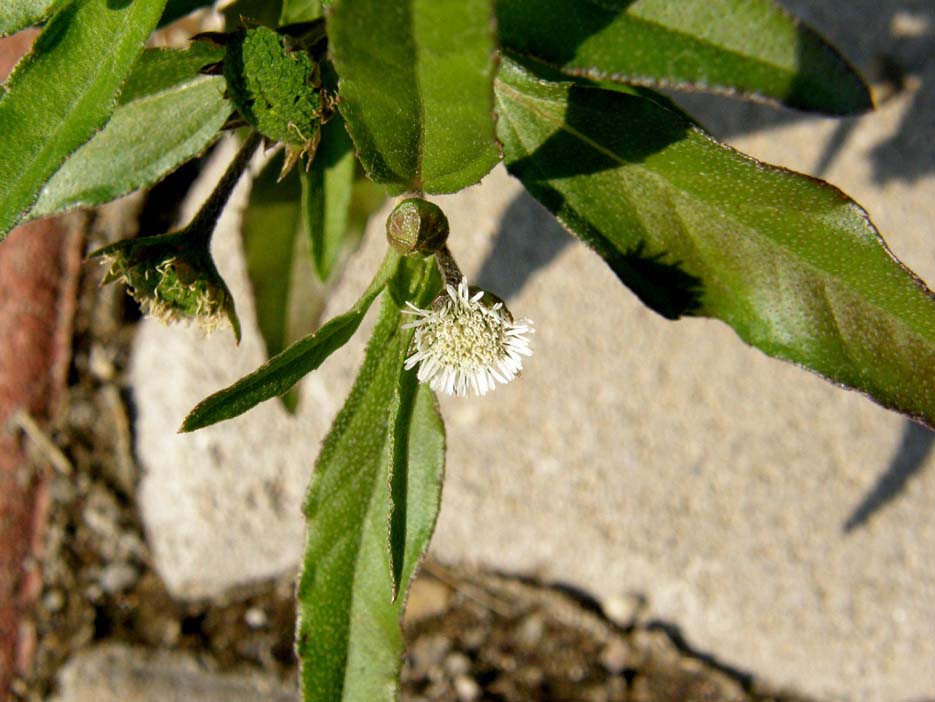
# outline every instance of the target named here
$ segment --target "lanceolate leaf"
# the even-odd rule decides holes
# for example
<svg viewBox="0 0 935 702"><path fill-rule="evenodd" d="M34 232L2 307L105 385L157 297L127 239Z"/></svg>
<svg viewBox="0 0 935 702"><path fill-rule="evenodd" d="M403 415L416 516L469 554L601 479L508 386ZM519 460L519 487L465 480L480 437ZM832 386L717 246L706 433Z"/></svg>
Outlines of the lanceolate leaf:
<svg viewBox="0 0 935 702"><path fill-rule="evenodd" d="M295 23L308 22L322 16L322 4L320 0L283 0L282 5L279 25L286 25Z"/></svg>
<svg viewBox="0 0 935 702"><path fill-rule="evenodd" d="M401 329L399 301L386 293L381 314L353 390L324 443L312 479L304 511L310 523L303 569L298 588L299 616L297 643L304 702L394 702L402 660L403 642L400 624L405 597L396 597L387 542L387 527L392 518L387 483L393 480L393 502L398 536L404 541L397 581L405 589L428 544L439 507L444 454L443 429L431 391L402 367L412 332ZM430 260L400 267L409 270L417 304L426 304L439 287L434 265Z"/></svg>
<svg viewBox="0 0 935 702"><path fill-rule="evenodd" d="M350 230L350 209L355 176L355 160L352 145L340 117L336 116L322 128L321 143L308 172L302 174L302 201L306 226L310 239L312 256L315 268L322 281L329 278L342 251L349 242L348 237L359 236L361 232Z"/></svg>
<svg viewBox="0 0 935 702"><path fill-rule="evenodd" d="M7 83L7 92L0 100L0 122L3 126L3 137L0 141L0 238L6 234L35 201L41 188L68 156L91 137L107 120L114 108L115 98L135 63L144 42L160 17L165 0L134 0L128 3L109 0L74 0L57 13L38 38L31 54L19 64Z"/></svg>
<svg viewBox="0 0 935 702"><path fill-rule="evenodd" d="M283 394L304 376L319 367L329 355L345 344L353 335L373 301L396 271L399 261L399 257L390 251L380 270L371 285L351 310L331 320L314 333L296 342L252 373L225 389L210 396L197 405L185 419L179 431L188 432L240 415L261 402Z"/></svg>
<svg viewBox="0 0 935 702"><path fill-rule="evenodd" d="M284 161L281 155L270 161L253 182L241 229L248 275L252 288L258 326L265 343L268 357L272 357L282 352L290 342L298 337L290 327L291 308L297 237L301 227L301 192L298 173L294 170L281 182L277 181ZM291 391L282 397L287 410L295 410L298 395Z"/></svg>
<svg viewBox="0 0 935 702"><path fill-rule="evenodd" d="M52 14L56 6L62 4L62 0L1 0L0 5L0 37L10 35L28 27L41 23Z"/></svg>
<svg viewBox="0 0 935 702"><path fill-rule="evenodd" d="M66 160L45 185L36 203L24 219L33 219L80 206L91 206L111 201L136 189L154 184L188 160L203 152L218 136L233 108L224 95L225 85L222 77L201 75L197 69L211 61L210 55L200 48L194 52L161 50L145 53L121 97L120 103L106 126Z"/></svg>
<svg viewBox="0 0 935 702"><path fill-rule="evenodd" d="M193 42L186 50L164 49L145 49L134 66L118 97L118 106L125 105L142 98L154 96L194 81L202 76L201 69L221 60L224 55L224 49L207 42Z"/></svg>
<svg viewBox="0 0 935 702"><path fill-rule="evenodd" d="M864 392L883 405L935 425L935 301L931 292L893 257L860 207L829 184L760 163L720 144L680 116L643 97L576 85L544 83L509 59L502 65L497 86L498 126L509 170L568 228L596 250L645 303L671 319L687 313L715 317L731 325L744 340L771 355L803 365L833 381Z"/></svg>
<svg viewBox="0 0 935 702"><path fill-rule="evenodd" d="M396 191L453 192L479 181L498 161L492 112L492 81L495 68L492 0L403 0L394 3L381 0L334 0L328 22L330 50L340 81L340 108L364 166L372 178Z"/></svg>
<svg viewBox="0 0 935 702"><path fill-rule="evenodd" d="M855 71L818 33L791 17L773 0L497 0L498 29L503 47L545 62L571 74L656 87L683 88L744 95L808 110L837 114L857 113L872 107L869 91Z"/></svg>

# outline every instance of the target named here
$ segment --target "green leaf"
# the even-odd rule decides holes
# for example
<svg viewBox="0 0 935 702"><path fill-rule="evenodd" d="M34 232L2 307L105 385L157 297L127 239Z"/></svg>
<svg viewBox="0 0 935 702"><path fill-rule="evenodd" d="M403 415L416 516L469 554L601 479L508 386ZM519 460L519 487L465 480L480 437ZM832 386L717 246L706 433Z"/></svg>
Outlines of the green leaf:
<svg viewBox="0 0 935 702"><path fill-rule="evenodd" d="M283 0L279 23L281 25L286 25L298 23L309 22L323 15L323 11L321 0Z"/></svg>
<svg viewBox="0 0 935 702"><path fill-rule="evenodd" d="M341 254L362 234L361 230L351 230L351 202L355 176L355 160L352 145L340 117L336 115L322 129L321 143L308 172L302 174L302 201L305 226L310 238L312 258L319 277L323 281L329 279Z"/></svg>
<svg viewBox="0 0 935 702"><path fill-rule="evenodd" d="M62 0L1 0L0 5L0 37L11 35L28 27L39 24L52 15L57 6L62 4Z"/></svg>
<svg viewBox="0 0 935 702"><path fill-rule="evenodd" d="M278 177L284 160L281 155L270 161L253 182L248 205L245 211L241 230L248 275L253 291L258 326L265 343L268 357L276 356L301 335L289 323L296 318L292 313L293 281L297 236L301 227L301 190L297 173L293 172L280 183ZM282 397L288 411L294 411L298 398L297 393L290 391Z"/></svg>
<svg viewBox="0 0 935 702"><path fill-rule="evenodd" d="M115 99L140 53L143 44L161 15L165 0L134 0L128 3L109 0L74 0L55 15L38 38L31 53L17 66L7 83L7 92L0 100L0 123L3 127L3 137L0 141L0 237L4 236L34 203L42 187L69 155L89 139L107 120L114 109Z"/></svg>
<svg viewBox="0 0 935 702"><path fill-rule="evenodd" d="M387 294L362 367L348 399L325 440L312 479L305 506L309 529L303 569L298 588L299 617L297 643L304 702L394 702L404 647L400 623L406 597L395 597L391 558L387 548L387 525L392 519L403 545L395 552L401 562L396 570L401 589L407 586L428 545L439 508L444 457L444 432L432 392L418 383L413 372L402 369L412 330L400 330L402 319L398 300ZM431 258L410 267L416 302L427 304L440 286ZM386 490L392 481L393 509Z"/></svg>
<svg viewBox="0 0 935 702"><path fill-rule="evenodd" d="M499 160L492 113L492 82L496 62L491 0L406 0L390 3L379 0L334 0L328 22L330 52L340 80L341 111L365 169L372 178L395 191L454 192L479 181Z"/></svg>
<svg viewBox="0 0 935 702"><path fill-rule="evenodd" d="M508 59L503 61L497 86L498 124L508 169L569 229L597 251L646 304L670 319L685 314L715 317L731 325L743 339L768 354L809 368L830 380L864 392L883 405L935 426L935 300L932 293L891 254L859 205L827 183L758 162L720 144L679 115L639 96L568 84L547 84Z"/></svg>
<svg viewBox="0 0 935 702"><path fill-rule="evenodd" d="M190 432L242 414L261 402L283 394L304 376L319 367L329 355L345 344L353 335L373 301L394 274L399 264L399 257L390 251L372 283L351 310L331 320L314 333L296 342L252 373L225 389L213 394L198 404L188 415L180 428L180 432Z"/></svg>
<svg viewBox="0 0 935 702"><path fill-rule="evenodd" d="M121 98L120 103L106 126L68 158L44 186L37 201L23 221L49 215L82 206L92 206L111 201L137 189L154 184L187 161L203 152L216 139L233 108L224 95L224 81L222 77L201 75L197 70L210 61L210 55L200 48L186 51L154 50L144 53Z"/></svg>
<svg viewBox="0 0 935 702"><path fill-rule="evenodd" d="M500 39L503 47L557 67L570 74L656 87L696 89L732 95L738 94L802 109L835 114L851 114L872 108L869 90L848 62L815 31L796 20L771 0L497 0L497 16Z"/></svg>
<svg viewBox="0 0 935 702"><path fill-rule="evenodd" d="M224 49L209 42L193 42L190 47L184 50L168 49L145 49L139 58L119 95L118 106L128 104L136 100L154 96L204 77L200 70L223 59Z"/></svg>

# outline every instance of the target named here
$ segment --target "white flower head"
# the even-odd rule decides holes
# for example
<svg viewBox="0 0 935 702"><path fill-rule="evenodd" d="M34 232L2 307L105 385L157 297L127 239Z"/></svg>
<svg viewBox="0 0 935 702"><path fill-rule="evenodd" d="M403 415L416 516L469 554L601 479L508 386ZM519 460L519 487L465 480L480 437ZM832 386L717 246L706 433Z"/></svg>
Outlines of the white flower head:
<svg viewBox="0 0 935 702"><path fill-rule="evenodd" d="M419 363L418 380L429 384L433 391L461 396L484 395L495 387L496 383L506 384L518 375L522 368L522 357L532 355L528 335L534 333L531 320L522 319L515 322L503 303L484 291L471 291L463 277L456 290L451 284L433 303L429 310L421 309L407 302L410 309L404 311L418 317L403 327L415 329L409 356L404 364L407 371Z"/></svg>

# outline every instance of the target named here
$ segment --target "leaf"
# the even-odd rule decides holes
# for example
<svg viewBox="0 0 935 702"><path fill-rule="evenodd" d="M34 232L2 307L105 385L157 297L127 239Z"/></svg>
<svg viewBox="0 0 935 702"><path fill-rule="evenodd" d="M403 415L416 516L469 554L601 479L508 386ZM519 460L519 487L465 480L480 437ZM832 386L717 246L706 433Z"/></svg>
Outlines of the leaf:
<svg viewBox="0 0 935 702"><path fill-rule="evenodd" d="M669 319L688 314L718 318L732 326L743 339L768 354L809 368L830 380L864 392L883 405L935 426L935 301L931 292L891 254L863 210L839 190L818 180L760 163L718 143L680 116L638 96L569 84L548 84L509 60L503 61L497 86L498 125L509 171L567 227L601 255L619 277L648 305Z"/></svg>
<svg viewBox="0 0 935 702"><path fill-rule="evenodd" d="M118 106L127 104L142 98L150 97L204 77L200 70L223 59L224 49L204 41L192 42L190 47L184 50L168 49L145 49L140 56L119 95Z"/></svg>
<svg viewBox="0 0 935 702"><path fill-rule="evenodd" d="M404 646L400 624L405 597L395 597L387 541L387 525L391 517L387 484L393 479L394 513L405 545L400 550L399 584L405 589L427 547L439 508L444 457L444 432L432 392L402 366L412 331L399 329L402 318L397 299L385 294L383 307L360 372L349 397L326 438L312 478L305 506L309 527L303 568L298 587L297 649L304 702L394 702ZM438 277L431 259L413 265L412 278L419 292L413 299L427 302L439 289Z"/></svg>
<svg viewBox="0 0 935 702"><path fill-rule="evenodd" d="M248 275L253 292L258 326L265 343L268 357L276 356L300 335L290 328L291 304L297 235L300 229L301 215L301 191L298 175L294 172L281 182L277 181L284 160L281 156L271 160L253 182L248 205L245 211L241 230ZM298 398L297 393L290 391L282 397L287 409L294 412Z"/></svg>
<svg viewBox="0 0 935 702"><path fill-rule="evenodd" d="M134 0L128 3L109 0L74 0L55 15L38 38L31 53L17 66L7 83L7 92L0 100L0 122L3 126L3 137L0 141L0 239L14 226L35 201L42 187L69 155L84 143L106 122L113 110L117 94L130 72L147 38L161 14L165 0Z"/></svg>
<svg viewBox="0 0 935 702"><path fill-rule="evenodd" d="M308 373L318 368L330 354L345 344L353 335L373 301L394 274L399 263L399 257L390 251L372 283L351 310L331 320L314 333L296 342L253 372L227 388L213 394L198 404L184 420L179 432L190 432L242 414L261 402L283 394Z"/></svg>
<svg viewBox="0 0 935 702"><path fill-rule="evenodd" d="M309 170L301 175L302 191L302 202L305 226L310 238L312 258L319 277L323 282L329 278L341 253L363 232L350 229L351 202L355 172L355 160L352 145L340 117L336 116L322 127L321 143Z"/></svg>
<svg viewBox="0 0 935 702"><path fill-rule="evenodd" d="M340 79L341 112L368 176L395 191L454 192L477 182L499 161L492 110L492 81L496 65L491 0L406 0L390 3L379 0L334 0L328 26L331 57Z"/></svg>
<svg viewBox="0 0 935 702"><path fill-rule="evenodd" d="M107 125L66 160L44 186L36 203L22 221L43 217L77 207L96 205L111 201L139 188L152 185L204 150L217 139L233 108L224 95L224 81L222 77L199 75L198 68L210 62L210 55L201 49L186 51L154 50L144 53L121 98L120 103Z"/></svg>
<svg viewBox="0 0 935 702"><path fill-rule="evenodd" d="M868 88L849 63L814 30L799 22L771 0L497 0L497 15L500 40L504 48L558 67L569 74L663 88L694 89L750 97L802 109L835 114L855 114L873 107Z"/></svg>
<svg viewBox="0 0 935 702"><path fill-rule="evenodd" d="M309 22L323 15L323 10L321 0L283 0L279 23L281 25L286 25L298 23Z"/></svg>
<svg viewBox="0 0 935 702"><path fill-rule="evenodd" d="M62 5L62 0L3 0L0 4L0 37L11 35L26 28L39 24L51 16L57 5Z"/></svg>

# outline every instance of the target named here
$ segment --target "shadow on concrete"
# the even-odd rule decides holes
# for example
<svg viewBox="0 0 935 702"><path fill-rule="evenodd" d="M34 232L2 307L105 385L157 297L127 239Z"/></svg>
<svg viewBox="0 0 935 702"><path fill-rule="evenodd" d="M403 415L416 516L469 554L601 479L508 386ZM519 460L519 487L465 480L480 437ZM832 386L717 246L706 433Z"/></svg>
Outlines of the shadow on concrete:
<svg viewBox="0 0 935 702"><path fill-rule="evenodd" d="M477 285L507 300L516 295L536 271L549 265L573 239L540 204L524 191L508 206L494 239L494 244L476 276ZM642 241L627 251L620 251L608 241L596 235L589 243L626 286L646 305L667 319L675 319L698 310L703 286L699 279L683 271L677 262L667 261L665 252L650 253ZM564 199L560 193L540 186L539 192L551 209L562 210ZM530 230L538 232L533 238L523 235ZM584 229L596 232L596 228L584 223Z"/></svg>
<svg viewBox="0 0 935 702"><path fill-rule="evenodd" d="M831 2L815 0L783 0L782 4L797 16L817 27L858 69L864 78L875 85L878 108L899 95L911 94L910 103L894 133L873 147L870 152L875 183L882 184L896 180L910 182L935 172L935 4L930 0L852 0L848 2ZM775 108L707 95L670 93L680 104L718 137L724 139L815 118L807 113ZM861 117L833 118L837 126L822 155L810 171L814 176L825 174L846 144Z"/></svg>
<svg viewBox="0 0 935 702"><path fill-rule="evenodd" d="M873 515L883 508L901 493L910 479L922 468L935 443L935 432L910 420L904 422L903 435L899 446L886 471L879 477L877 482L844 523L843 532L847 534L866 524Z"/></svg>
<svg viewBox="0 0 935 702"><path fill-rule="evenodd" d="M476 277L476 285L493 293L507 301L517 295L536 271L549 265L574 239L566 232L554 217L525 192L521 192L509 205L500 221L500 226L494 238L492 249L484 260ZM526 231L536 231L536 237L524 236Z"/></svg>

